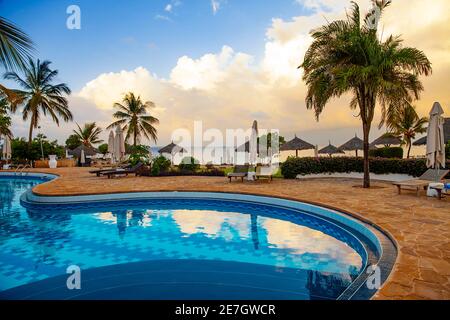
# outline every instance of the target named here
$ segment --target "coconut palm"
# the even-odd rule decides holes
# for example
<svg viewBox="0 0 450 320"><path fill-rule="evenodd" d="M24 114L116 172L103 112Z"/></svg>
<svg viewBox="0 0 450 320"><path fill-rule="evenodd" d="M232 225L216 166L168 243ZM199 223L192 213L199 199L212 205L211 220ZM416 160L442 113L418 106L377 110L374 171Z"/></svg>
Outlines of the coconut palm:
<svg viewBox="0 0 450 320"><path fill-rule="evenodd" d="M23 69L26 65L25 61L30 57L33 50L33 43L29 37L21 30L13 24L0 16L0 69L10 70L13 69ZM21 97L11 90L0 84L0 98L9 100L8 108L13 109L17 104L21 102Z"/></svg>
<svg viewBox="0 0 450 320"><path fill-rule="evenodd" d="M21 105L23 106L22 114L24 122L30 118L29 134L28 141L30 146L32 141L33 129L37 128L42 116L49 114L55 123L59 126L59 118L61 118L66 122L71 121L73 117L69 109L67 97L64 97L72 92L65 83L52 84L58 74L58 70L51 70L49 66L52 62L38 60L35 62L30 59L29 65L24 72L24 78L20 77L16 72L7 72L4 76L5 79L16 81L24 90L15 90L16 93L22 97Z"/></svg>
<svg viewBox="0 0 450 320"><path fill-rule="evenodd" d="M126 141L133 137L133 146L136 146L141 136L142 135L150 140L157 141L157 129L153 126L159 123L158 119L146 113L156 106L151 101L143 102L139 96L136 97L131 91L123 97L123 104L115 103L113 106L119 110L114 113L113 117L118 120L109 125L107 129L120 126L125 133L126 130Z"/></svg>
<svg viewBox="0 0 450 320"><path fill-rule="evenodd" d="M1 17L0 18L0 64L3 68L8 69L25 68L25 60L29 59L33 50L33 43L29 37L25 33L12 23Z"/></svg>
<svg viewBox="0 0 450 320"><path fill-rule="evenodd" d="M408 102L404 102L404 103L401 107L395 106L396 107L391 106L389 112L389 116L386 120L386 126L389 131L398 136L402 138L403 143L407 148L407 158L409 158L411 149L412 141L416 136L416 134L425 133L427 129L426 129L425 125L428 123L428 119L425 117L420 118L417 113L414 106Z"/></svg>
<svg viewBox="0 0 450 320"><path fill-rule="evenodd" d="M97 144L102 142L104 141L99 138L100 133L101 134L102 130L101 128L97 126L95 122L91 122L93 123L86 123L82 129L77 123L78 130L73 130L75 136L79 139L80 143L88 147L92 147L93 144Z"/></svg>
<svg viewBox="0 0 450 320"><path fill-rule="evenodd" d="M341 20L328 23L312 32L313 41L306 53L301 67L305 70L303 78L308 86L306 101L307 108L314 110L317 120L330 99L350 93L353 97L349 106L353 109L358 109L363 128L364 152L364 187L370 187L369 168L369 134L377 103L381 108L383 116L382 123L386 120L386 107L396 101L411 101L418 98L423 88L418 75L429 75L432 70L430 62L424 53L414 48L403 47L401 38L391 36L383 41L378 38L376 25L368 13L362 24L359 6L352 1L352 9L346 20ZM373 3L383 12L390 2L385 0L378 0Z"/></svg>

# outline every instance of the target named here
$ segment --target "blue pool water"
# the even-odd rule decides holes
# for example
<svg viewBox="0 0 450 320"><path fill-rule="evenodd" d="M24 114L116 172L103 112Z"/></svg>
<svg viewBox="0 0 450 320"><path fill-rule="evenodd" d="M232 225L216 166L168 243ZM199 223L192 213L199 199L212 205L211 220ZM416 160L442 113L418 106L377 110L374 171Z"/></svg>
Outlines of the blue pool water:
<svg viewBox="0 0 450 320"><path fill-rule="evenodd" d="M35 209L22 207L19 197L26 191L44 180L33 178L0 178L0 298L15 298L12 288L32 283L40 286L65 284L66 268L71 265L80 266L84 279L100 279L99 275L114 274L113 285L99 280L95 282L96 289L81 298L184 298L255 299L259 298L336 299L352 282L366 265L367 255L365 247L351 232L331 222L306 213L262 204L208 199L166 199L128 202L90 207L80 205L64 208ZM130 290L122 289L128 283ZM56 292L54 298L61 298Z"/></svg>

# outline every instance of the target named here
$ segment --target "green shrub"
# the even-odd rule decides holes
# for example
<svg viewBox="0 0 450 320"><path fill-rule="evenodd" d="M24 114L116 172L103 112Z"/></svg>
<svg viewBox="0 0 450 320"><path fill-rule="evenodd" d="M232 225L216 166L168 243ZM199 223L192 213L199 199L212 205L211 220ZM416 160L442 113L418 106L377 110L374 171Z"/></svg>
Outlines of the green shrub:
<svg viewBox="0 0 450 320"><path fill-rule="evenodd" d="M298 175L316 174L325 173L338 173L363 172L363 159L361 158L340 157L332 158L327 157L313 158L303 158L289 157L281 166L281 172L284 177L288 179L294 179ZM422 175L426 170L426 159L394 159L372 158L371 157L369 167L371 172L377 174L387 174L389 173L404 174L410 175L416 177Z"/></svg>
<svg viewBox="0 0 450 320"><path fill-rule="evenodd" d="M199 161L197 160L193 157L187 157L183 158L178 167L179 167L180 171L190 172L194 172L198 170L200 166Z"/></svg>
<svg viewBox="0 0 450 320"><path fill-rule="evenodd" d="M138 145L136 146L132 146L130 149L129 163L133 166L140 162L144 164L149 164L150 160L150 153L147 147L142 145Z"/></svg>
<svg viewBox="0 0 450 320"><path fill-rule="evenodd" d="M156 176L160 175L160 174L168 171L171 165L171 161L163 156L162 155L152 160L152 175Z"/></svg>
<svg viewBox="0 0 450 320"><path fill-rule="evenodd" d="M32 142L30 149L27 141L23 138L16 138L11 141L12 157L13 161L18 163L25 159L32 160L39 160L42 156L42 152L43 150L44 158L46 158L50 155L56 154L59 159L65 156L65 150L63 146L58 145L56 140L52 141L48 141L45 136L35 138ZM41 142L40 138L42 138L42 150L41 149Z"/></svg>
<svg viewBox="0 0 450 320"><path fill-rule="evenodd" d="M401 147L382 147L384 148L380 148L369 150L369 156L375 158L393 158L402 159L403 157L403 148Z"/></svg>

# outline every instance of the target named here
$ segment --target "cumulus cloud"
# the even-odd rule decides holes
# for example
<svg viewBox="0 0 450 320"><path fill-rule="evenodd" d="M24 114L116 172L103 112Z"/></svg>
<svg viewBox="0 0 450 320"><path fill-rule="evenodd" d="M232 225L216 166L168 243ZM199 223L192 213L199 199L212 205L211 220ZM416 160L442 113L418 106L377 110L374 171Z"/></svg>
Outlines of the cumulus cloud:
<svg viewBox="0 0 450 320"><path fill-rule="evenodd" d="M213 11L214 16L221 8L222 2L223 1L217 0L211 0L211 7Z"/></svg>
<svg viewBox="0 0 450 320"><path fill-rule="evenodd" d="M170 12L171 12L173 7L172 4L167 4L165 8L165 11Z"/></svg>
<svg viewBox="0 0 450 320"><path fill-rule="evenodd" d="M192 129L194 120L203 120L205 128L249 128L253 119L258 119L262 128L280 129L281 134L291 138L295 132L311 142L325 145L332 136L335 144L341 143L360 131L360 122L356 113L348 108L349 96L331 100L319 122L315 122L313 112L306 109L304 99L307 90L302 80L302 71L297 69L311 41L309 31L331 20L345 17L345 7L350 5L348 1L310 1L301 2L317 11L309 16L299 16L286 20L275 18L266 32L263 57L258 61L250 54L235 51L231 46L224 45L218 52L212 52L196 57L182 56L176 62L167 79L158 77L142 66L130 71L123 71L102 74L85 85L77 96L96 105L101 112L110 112L114 102L119 101L125 92L134 91L145 99L153 101L160 107L155 111L161 122L159 129L160 144L170 141L171 132L178 128ZM450 59L447 53L450 48L448 17L449 1L436 0L430 10L421 0L412 0L407 7L395 0L383 17L382 24L384 37L391 33L402 34L406 45L415 46L425 51L433 63L434 73L432 77L422 79L426 89L417 105L422 116L429 111L434 100L441 101L448 115L450 102L446 86L450 72ZM363 9L370 6L370 1L358 1ZM380 134L374 127L372 137ZM416 12L421 12L419 19ZM329 6L323 9L325 3Z"/></svg>

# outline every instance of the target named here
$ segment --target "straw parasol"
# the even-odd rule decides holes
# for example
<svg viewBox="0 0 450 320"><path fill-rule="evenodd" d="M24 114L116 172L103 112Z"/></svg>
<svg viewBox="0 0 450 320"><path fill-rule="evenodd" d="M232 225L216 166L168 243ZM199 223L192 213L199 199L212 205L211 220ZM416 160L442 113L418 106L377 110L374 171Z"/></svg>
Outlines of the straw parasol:
<svg viewBox="0 0 450 320"><path fill-rule="evenodd" d="M385 133L378 138L373 141L370 145L372 147L374 147L378 145L383 145L387 147L391 146L392 145L397 145L397 146L402 144L402 140L397 136L392 133Z"/></svg>
<svg viewBox="0 0 450 320"><path fill-rule="evenodd" d="M333 154L344 154L345 152L333 145L329 141L329 145L325 147L318 151L319 154L328 154L331 158Z"/></svg>
<svg viewBox="0 0 450 320"><path fill-rule="evenodd" d="M186 151L185 149L180 146L172 142L170 144L158 150L159 154L170 154L172 163L173 163L173 158L174 154L179 153L185 153Z"/></svg>
<svg viewBox="0 0 450 320"><path fill-rule="evenodd" d="M339 147L337 148L344 151L355 151L356 157L358 157L358 150L363 150L364 146L364 143L362 139L358 138L356 134L355 133L355 137L354 137Z"/></svg>
<svg viewBox="0 0 450 320"><path fill-rule="evenodd" d="M427 145L426 149L427 163L427 168L436 168L436 181L438 176L438 172L441 167L445 168L445 152L444 129L443 127L444 123L444 118L441 116L444 112L441 106L438 102L435 102L430 113L429 123L427 131Z"/></svg>
<svg viewBox="0 0 450 320"><path fill-rule="evenodd" d="M96 148L92 147L89 147L82 144L78 147L72 150L69 150L68 153L69 154L80 159L81 157L81 152L83 151L86 157L87 156L93 156L100 152Z"/></svg>
<svg viewBox="0 0 450 320"><path fill-rule="evenodd" d="M291 140L283 144L280 148L281 151L295 150L296 152L296 157L298 157L298 151L300 150L304 150L315 149L315 146L299 138L295 135L294 139Z"/></svg>
<svg viewBox="0 0 450 320"><path fill-rule="evenodd" d="M444 126L443 124L444 132L444 141L446 142L450 141L450 118L444 118ZM413 145L418 146L422 145L426 145L427 141L427 136L425 136L417 140L413 143Z"/></svg>

